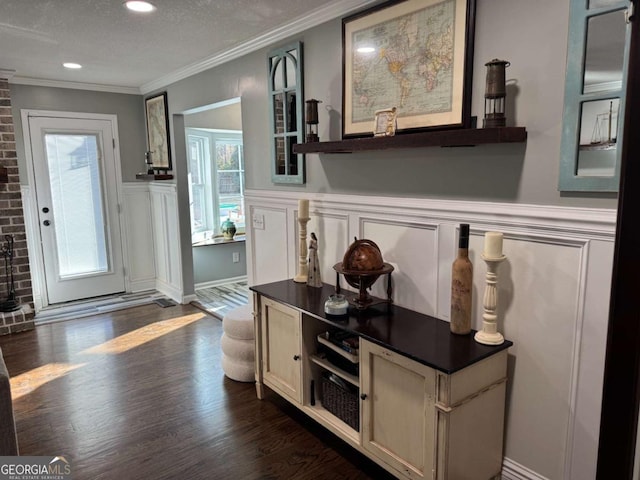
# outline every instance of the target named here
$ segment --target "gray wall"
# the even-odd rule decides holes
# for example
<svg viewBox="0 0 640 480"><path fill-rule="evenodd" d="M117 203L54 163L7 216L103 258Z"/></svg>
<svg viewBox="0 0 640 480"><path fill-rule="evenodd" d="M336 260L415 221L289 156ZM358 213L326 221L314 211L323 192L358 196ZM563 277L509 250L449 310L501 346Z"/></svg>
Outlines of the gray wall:
<svg viewBox="0 0 640 480"><path fill-rule="evenodd" d="M246 276L246 253L245 242L234 242L214 245L193 247L194 280L196 284L217 281L235 277ZM233 263L232 256L234 252L239 253L240 259L240 263Z"/></svg>
<svg viewBox="0 0 640 480"><path fill-rule="evenodd" d="M457 149L423 148L341 155L307 155L307 184L303 186L273 185L270 180L267 96L266 49L175 83L168 87L169 107L172 113L241 96L246 160L246 188L385 195L591 207L615 208L617 202L615 194L562 194L557 191L569 9L569 1L545 0L531 2L524 0L477 1L472 113L481 119L483 114L486 62L494 58L510 60L511 64L507 71L509 87L508 110L510 124L528 127L528 142L520 145L494 145ZM334 20L295 37L304 43L305 97L321 99L319 136L323 140L339 140L342 91L342 57L341 20Z"/></svg>
<svg viewBox="0 0 640 480"><path fill-rule="evenodd" d="M27 185L26 164L23 137L23 130L20 109L31 109L104 114L117 114L119 134L123 181L135 181L135 174L144 170L144 155L146 148L146 133L142 95L134 95L48 87L10 84L10 89L13 115L15 120L16 144L21 183Z"/></svg>

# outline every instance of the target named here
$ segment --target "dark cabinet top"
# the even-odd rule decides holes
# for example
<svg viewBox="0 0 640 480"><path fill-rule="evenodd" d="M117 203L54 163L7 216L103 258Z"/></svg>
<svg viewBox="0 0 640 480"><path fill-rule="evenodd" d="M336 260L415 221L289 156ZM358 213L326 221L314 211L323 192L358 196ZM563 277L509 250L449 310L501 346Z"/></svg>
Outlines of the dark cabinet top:
<svg viewBox="0 0 640 480"><path fill-rule="evenodd" d="M513 343L507 340L499 346L489 346L478 343L474 340L475 330L468 335L455 335L451 333L448 322L395 305L385 304L374 306L362 311L350 307L348 316L340 317L327 316L324 312L324 304L328 297L335 292L334 286L324 284L322 288L315 288L289 280L249 287L255 292L263 296L296 309L331 326L349 331L359 336L447 374L451 374L492 355L511 347Z"/></svg>

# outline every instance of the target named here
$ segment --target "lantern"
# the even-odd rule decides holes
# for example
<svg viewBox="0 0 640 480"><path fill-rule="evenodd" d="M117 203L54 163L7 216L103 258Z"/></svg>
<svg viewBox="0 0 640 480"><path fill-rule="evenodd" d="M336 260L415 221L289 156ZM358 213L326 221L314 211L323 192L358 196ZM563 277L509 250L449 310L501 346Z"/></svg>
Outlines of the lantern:
<svg viewBox="0 0 640 480"><path fill-rule="evenodd" d="M311 99L306 101L306 113L305 117L306 129L306 137L305 139L306 143L319 142L318 129L318 103L323 103L320 101L315 99Z"/></svg>
<svg viewBox="0 0 640 480"><path fill-rule="evenodd" d="M487 68L484 116L483 127L502 127L506 126L505 108L506 90L505 70L510 64L510 62L497 59L495 59L485 64Z"/></svg>

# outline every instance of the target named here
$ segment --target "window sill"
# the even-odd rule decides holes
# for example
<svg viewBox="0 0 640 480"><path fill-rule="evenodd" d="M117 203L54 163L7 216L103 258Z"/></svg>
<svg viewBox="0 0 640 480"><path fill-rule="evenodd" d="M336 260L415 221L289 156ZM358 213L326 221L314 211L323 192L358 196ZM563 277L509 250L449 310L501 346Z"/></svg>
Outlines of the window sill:
<svg viewBox="0 0 640 480"><path fill-rule="evenodd" d="M216 237L193 243L192 246L195 247L214 245L238 243L245 242L245 234L238 234L231 240L227 240L222 237Z"/></svg>

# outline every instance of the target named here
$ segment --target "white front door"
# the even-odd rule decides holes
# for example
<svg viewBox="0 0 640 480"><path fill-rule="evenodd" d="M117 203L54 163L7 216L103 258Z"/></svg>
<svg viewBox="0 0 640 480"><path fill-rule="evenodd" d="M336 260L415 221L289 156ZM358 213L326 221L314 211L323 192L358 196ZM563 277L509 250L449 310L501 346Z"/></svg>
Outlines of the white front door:
<svg viewBox="0 0 640 480"><path fill-rule="evenodd" d="M28 116L40 232L48 304L52 304L121 292L125 290L122 242L119 222L116 160L114 152L114 126L110 120L99 119L35 116Z"/></svg>

